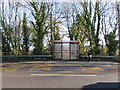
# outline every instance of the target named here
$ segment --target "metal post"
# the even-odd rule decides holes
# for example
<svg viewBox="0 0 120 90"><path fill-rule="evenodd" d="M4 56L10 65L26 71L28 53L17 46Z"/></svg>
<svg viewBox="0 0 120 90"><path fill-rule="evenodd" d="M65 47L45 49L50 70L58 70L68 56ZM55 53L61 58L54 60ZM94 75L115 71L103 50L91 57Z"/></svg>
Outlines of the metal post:
<svg viewBox="0 0 120 90"><path fill-rule="evenodd" d="M119 40L119 57L120 55L120 4L119 6L120 1L119 3L118 1L117 6L118 18L118 28Z"/></svg>
<svg viewBox="0 0 120 90"><path fill-rule="evenodd" d="M69 60L71 60L71 52L72 54L71 46L71 42L69 42Z"/></svg>
<svg viewBox="0 0 120 90"><path fill-rule="evenodd" d="M52 10L53 12L52 8L53 4L51 2L51 6L50 17L50 23L51 35L51 42L50 46L51 44L50 48L51 48L50 54L52 54L52 50L53 46L52 48L52 43L54 39L53 38L53 27L52 22L53 24L52 15Z"/></svg>

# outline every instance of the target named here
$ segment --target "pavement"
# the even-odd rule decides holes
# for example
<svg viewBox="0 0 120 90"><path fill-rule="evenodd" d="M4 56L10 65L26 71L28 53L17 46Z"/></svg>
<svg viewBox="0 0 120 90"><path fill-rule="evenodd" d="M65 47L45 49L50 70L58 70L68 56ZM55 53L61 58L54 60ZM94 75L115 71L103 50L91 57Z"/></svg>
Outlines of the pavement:
<svg viewBox="0 0 120 90"><path fill-rule="evenodd" d="M34 62L26 62L8 63L4 63L0 65L1 66L0 69L2 70L3 88L21 88L19 87L26 88L65 88L81 88L87 85L93 84L99 82L119 82L118 79L118 75L120 72L120 68L118 63L110 62L93 62L95 61L89 62L71 61L40 61Z"/></svg>

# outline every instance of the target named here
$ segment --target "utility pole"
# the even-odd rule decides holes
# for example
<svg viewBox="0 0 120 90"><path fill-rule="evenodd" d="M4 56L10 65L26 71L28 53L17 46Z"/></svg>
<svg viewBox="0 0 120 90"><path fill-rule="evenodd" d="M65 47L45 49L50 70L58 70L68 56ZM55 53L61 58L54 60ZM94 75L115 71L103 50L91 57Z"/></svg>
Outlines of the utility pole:
<svg viewBox="0 0 120 90"><path fill-rule="evenodd" d="M117 7L118 19L118 32L119 36L118 34L119 38L119 57L120 55L120 1L118 2L117 3Z"/></svg>

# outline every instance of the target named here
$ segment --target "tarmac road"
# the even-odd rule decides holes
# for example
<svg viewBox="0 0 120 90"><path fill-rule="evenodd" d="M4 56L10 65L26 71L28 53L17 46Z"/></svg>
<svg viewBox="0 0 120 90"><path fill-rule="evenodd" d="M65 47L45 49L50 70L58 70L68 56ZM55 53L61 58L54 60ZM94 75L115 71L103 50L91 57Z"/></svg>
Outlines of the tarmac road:
<svg viewBox="0 0 120 90"><path fill-rule="evenodd" d="M2 73L2 88L81 88L87 85L89 85L97 83L117 83L119 82L118 79L119 70L118 63L106 62L82 62L58 61L45 61L41 62L41 61L39 62L29 62L9 63L5 63L1 65ZM117 88L118 86L117 84L116 86L112 86Z"/></svg>

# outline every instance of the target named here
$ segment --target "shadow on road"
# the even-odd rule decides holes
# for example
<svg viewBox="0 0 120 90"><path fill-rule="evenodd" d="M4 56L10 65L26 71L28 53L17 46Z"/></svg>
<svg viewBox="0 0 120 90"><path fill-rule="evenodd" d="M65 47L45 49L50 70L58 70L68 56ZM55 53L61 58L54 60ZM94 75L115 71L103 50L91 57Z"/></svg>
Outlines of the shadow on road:
<svg viewBox="0 0 120 90"><path fill-rule="evenodd" d="M61 88L63 87L59 88L4 88L1 90L120 90L120 83L116 82L106 83L102 82L100 83L92 84L84 86L81 88Z"/></svg>
<svg viewBox="0 0 120 90"><path fill-rule="evenodd" d="M116 82L110 82L108 83L102 82L99 83L87 85L82 87L82 90L107 90L105 89L110 90L120 90L120 83Z"/></svg>

